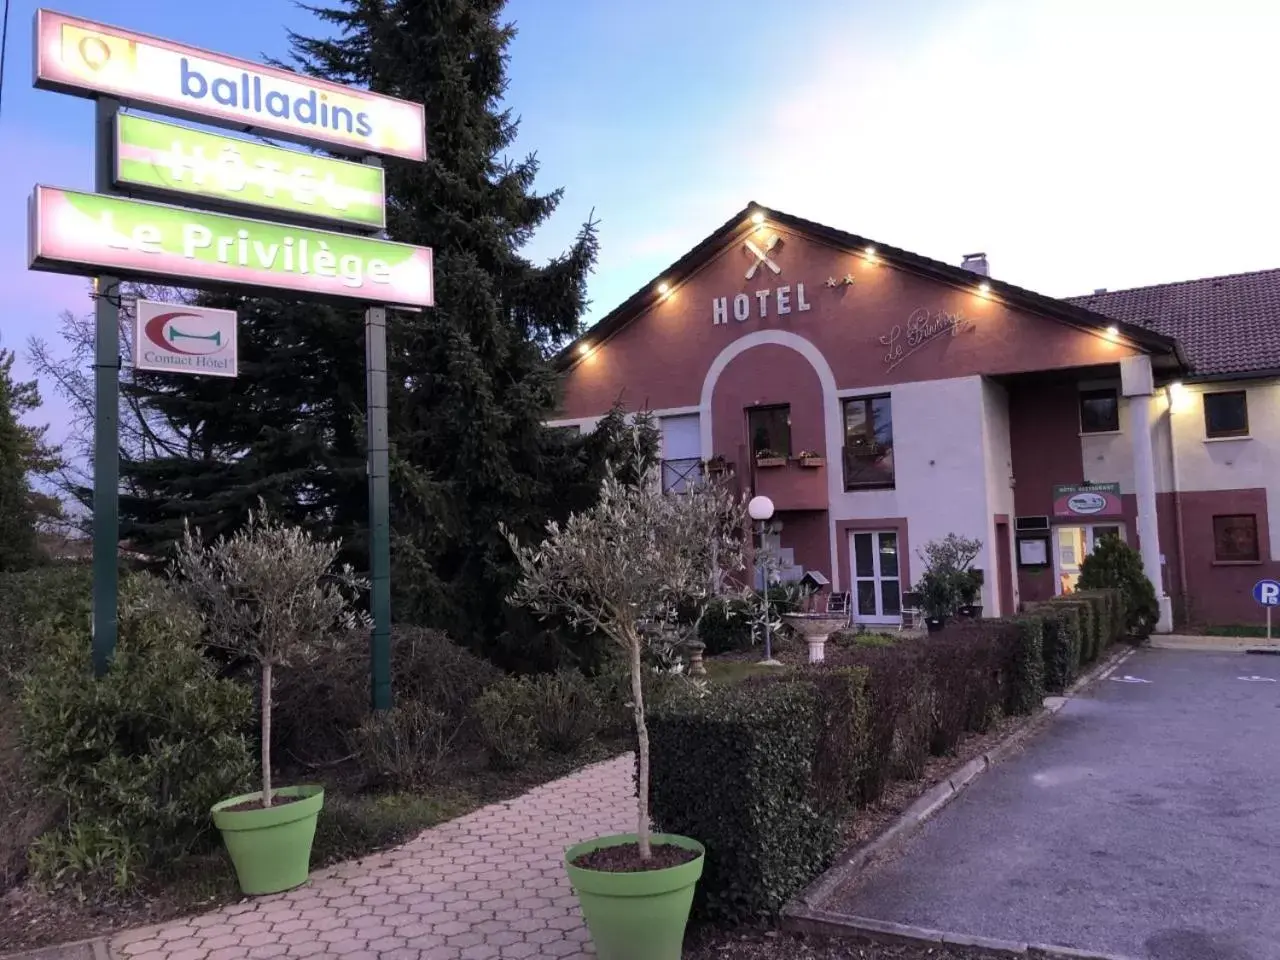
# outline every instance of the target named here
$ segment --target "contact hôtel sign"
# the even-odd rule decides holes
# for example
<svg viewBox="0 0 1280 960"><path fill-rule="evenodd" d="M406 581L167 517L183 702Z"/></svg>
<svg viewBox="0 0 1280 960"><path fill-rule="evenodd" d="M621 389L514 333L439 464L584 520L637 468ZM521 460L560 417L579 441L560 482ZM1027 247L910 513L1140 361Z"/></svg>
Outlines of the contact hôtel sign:
<svg viewBox="0 0 1280 960"><path fill-rule="evenodd" d="M79 273L94 267L125 277L205 281L212 284L288 290L324 298L336 298L412 307L433 306L432 250L353 234L330 232L108 196L37 185L30 204L30 264L33 268Z"/></svg>
<svg viewBox="0 0 1280 960"><path fill-rule="evenodd" d="M242 129L253 128L350 154L383 154L420 162L426 158L424 109L422 105L316 79L47 10L36 11L35 86L90 97L105 95L162 112Z"/></svg>
<svg viewBox="0 0 1280 960"><path fill-rule="evenodd" d="M237 316L235 311L185 305L178 303L138 300L136 305L133 362L136 369L162 372L235 377L238 371Z"/></svg>
<svg viewBox="0 0 1280 960"><path fill-rule="evenodd" d="M330 158L238 139L121 112L116 119L114 183L127 192L196 198L222 205L251 206L304 218L378 230L385 226L384 173L381 167Z"/></svg>

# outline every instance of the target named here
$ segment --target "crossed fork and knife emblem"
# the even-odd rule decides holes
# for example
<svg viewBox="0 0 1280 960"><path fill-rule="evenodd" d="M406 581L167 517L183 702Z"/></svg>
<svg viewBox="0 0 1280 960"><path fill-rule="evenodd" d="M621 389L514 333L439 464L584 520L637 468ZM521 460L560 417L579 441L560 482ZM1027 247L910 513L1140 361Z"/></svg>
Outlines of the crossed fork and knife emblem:
<svg viewBox="0 0 1280 960"><path fill-rule="evenodd" d="M779 246L781 239L778 234L774 234L764 243L763 248L751 238L747 238L744 242L744 246L755 258L745 273L745 277L749 280L753 278L762 265L775 274L781 274L781 268L769 255Z"/></svg>

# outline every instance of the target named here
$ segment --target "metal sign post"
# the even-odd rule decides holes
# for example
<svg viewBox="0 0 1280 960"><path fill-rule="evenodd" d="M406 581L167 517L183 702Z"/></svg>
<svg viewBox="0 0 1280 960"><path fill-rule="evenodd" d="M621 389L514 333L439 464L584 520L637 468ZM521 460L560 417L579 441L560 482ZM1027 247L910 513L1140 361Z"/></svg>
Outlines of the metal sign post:
<svg viewBox="0 0 1280 960"><path fill-rule="evenodd" d="M1280 604L1280 581L1264 579L1257 582L1252 591L1253 597L1258 604L1264 607L1266 615L1266 638L1269 645L1272 640L1272 608Z"/></svg>
<svg viewBox="0 0 1280 960"><path fill-rule="evenodd" d="M100 677L106 673L116 645L118 622L118 604L119 392L119 325L120 290L118 278L101 274L96 280L95 321L95 376L93 494L93 543L92 662L95 675ZM98 193L112 193L114 123L120 102L104 96L95 102L95 188Z"/></svg>
<svg viewBox="0 0 1280 960"><path fill-rule="evenodd" d="M367 463L369 498L370 576L370 600L373 623L370 639L370 661L371 705L374 710L390 709L392 703L390 651L390 613L389 452L388 445L386 308L378 306L367 308L365 315L367 398Z"/></svg>

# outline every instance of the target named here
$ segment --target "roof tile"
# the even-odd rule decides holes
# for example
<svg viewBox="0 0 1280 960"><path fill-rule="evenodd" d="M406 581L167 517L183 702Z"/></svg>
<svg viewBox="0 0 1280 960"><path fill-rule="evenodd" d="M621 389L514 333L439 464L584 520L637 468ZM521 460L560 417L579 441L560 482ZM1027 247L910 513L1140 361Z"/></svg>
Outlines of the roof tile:
<svg viewBox="0 0 1280 960"><path fill-rule="evenodd" d="M1064 298L1069 303L1179 340L1196 375L1206 377L1280 370L1280 269L1261 271Z"/></svg>

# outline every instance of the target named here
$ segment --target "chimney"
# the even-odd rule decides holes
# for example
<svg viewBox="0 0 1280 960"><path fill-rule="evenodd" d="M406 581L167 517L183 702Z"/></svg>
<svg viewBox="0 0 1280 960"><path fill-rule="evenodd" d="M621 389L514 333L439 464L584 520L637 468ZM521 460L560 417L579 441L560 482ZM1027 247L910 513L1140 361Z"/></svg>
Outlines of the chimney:
<svg viewBox="0 0 1280 960"><path fill-rule="evenodd" d="M961 268L983 276L989 276L989 266L985 252L977 252L979 253L965 254L963 257Z"/></svg>

